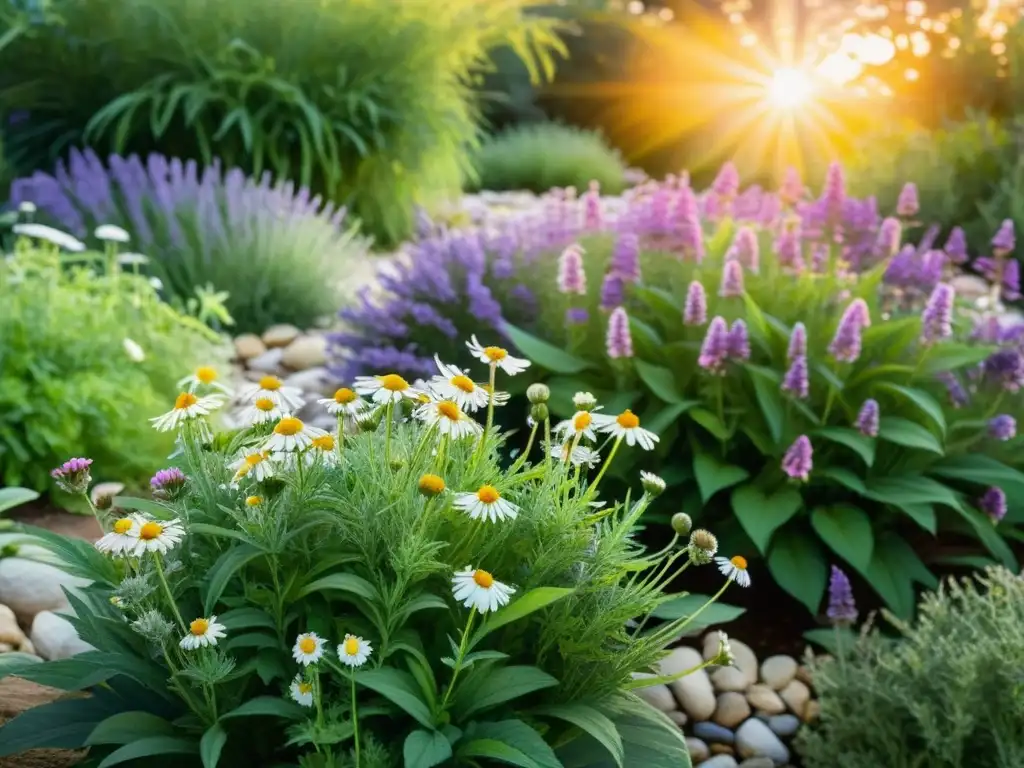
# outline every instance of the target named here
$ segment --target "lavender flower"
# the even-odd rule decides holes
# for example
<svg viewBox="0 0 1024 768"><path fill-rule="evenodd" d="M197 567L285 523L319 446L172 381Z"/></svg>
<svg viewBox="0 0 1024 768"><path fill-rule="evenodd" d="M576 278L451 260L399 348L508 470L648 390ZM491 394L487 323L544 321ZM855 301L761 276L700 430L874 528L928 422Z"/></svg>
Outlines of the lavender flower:
<svg viewBox="0 0 1024 768"><path fill-rule="evenodd" d="M862 435L873 438L877 437L879 429L879 421L880 411L878 402L873 399L866 399L862 405L856 420L855 425Z"/></svg>
<svg viewBox="0 0 1024 768"><path fill-rule="evenodd" d="M799 225L785 228L775 239L774 247L780 266L791 268L798 273L803 271L804 267Z"/></svg>
<svg viewBox="0 0 1024 768"><path fill-rule="evenodd" d="M749 360L751 352L750 348L748 330L745 321L741 319L737 319L733 323L729 331L728 346L728 356L733 359L741 361Z"/></svg>
<svg viewBox="0 0 1024 768"><path fill-rule="evenodd" d="M735 198L739 192L740 180L738 171L732 162L726 162L721 168L711 186L711 191L720 199L727 202Z"/></svg>
<svg viewBox="0 0 1024 768"><path fill-rule="evenodd" d="M798 170L791 166L786 169L778 194L780 200L787 206L793 206L803 197L804 187Z"/></svg>
<svg viewBox="0 0 1024 768"><path fill-rule="evenodd" d="M683 316L683 324L689 326L701 326L707 322L707 297L703 284L695 280L689 284L684 305Z"/></svg>
<svg viewBox="0 0 1024 768"><path fill-rule="evenodd" d="M809 380L807 358L803 355L799 355L791 359L790 367L785 374L780 389L798 399L806 399L809 395Z"/></svg>
<svg viewBox="0 0 1024 768"><path fill-rule="evenodd" d="M630 233L622 233L618 238L614 247L609 267L610 271L616 274L623 280L629 282L638 282L640 278L640 265L639 261L640 245L637 235Z"/></svg>
<svg viewBox="0 0 1024 768"><path fill-rule="evenodd" d="M843 571L833 565L831 569L828 593L829 597L826 615L835 626L843 626L853 624L856 620L858 614L849 579Z"/></svg>
<svg viewBox="0 0 1024 768"><path fill-rule="evenodd" d="M817 274L824 274L827 269L829 261L829 246L824 243L816 243L812 246L811 259L811 271Z"/></svg>
<svg viewBox="0 0 1024 768"><path fill-rule="evenodd" d="M862 345L862 330L865 325L863 321L867 308L863 300L859 299L851 303L844 312L841 318L835 334L828 348L829 353L839 362L853 363L860 357Z"/></svg>
<svg viewBox="0 0 1024 768"><path fill-rule="evenodd" d="M837 162L833 162L828 166L821 201L827 225L832 226L841 223L844 204L846 200L845 178L842 166Z"/></svg>
<svg viewBox="0 0 1024 768"><path fill-rule="evenodd" d="M186 482L186 477L180 469L172 467L173 468L159 470L150 480L151 490L155 498L168 499L168 500L176 498L183 488Z"/></svg>
<svg viewBox="0 0 1024 768"><path fill-rule="evenodd" d="M744 291L744 282L742 265L737 260L729 260L724 263L719 293L719 296L725 298L742 296Z"/></svg>
<svg viewBox="0 0 1024 768"><path fill-rule="evenodd" d="M1013 439L1016 435L1016 420L1012 416L1005 414L995 416L988 422L988 432L989 436L997 440L1006 441Z"/></svg>
<svg viewBox="0 0 1024 768"><path fill-rule="evenodd" d="M978 508L987 515L989 516L993 523L998 523L1005 517L1007 510L1007 501L1005 493L1001 488L992 485L977 501Z"/></svg>
<svg viewBox="0 0 1024 768"><path fill-rule="evenodd" d="M749 227L741 227L737 233L730 250L738 261L746 268L753 273L757 273L759 269L759 245L756 233Z"/></svg>
<svg viewBox="0 0 1024 768"><path fill-rule="evenodd" d="M897 200L896 209L897 215L904 218L909 218L915 216L920 210L918 190L916 186L913 182L907 182L902 188Z"/></svg>
<svg viewBox="0 0 1024 768"><path fill-rule="evenodd" d="M600 185L598 181L594 180L589 183L588 191L583 195L584 209L584 227L588 230L600 230L603 226L603 219L600 194Z"/></svg>
<svg viewBox="0 0 1024 768"><path fill-rule="evenodd" d="M806 328L802 322L798 322L794 325L789 342L787 352L787 359L790 363L797 358L806 356L807 350Z"/></svg>
<svg viewBox="0 0 1024 768"><path fill-rule="evenodd" d="M608 356L613 359L633 357L633 348L629 325L629 320L625 309L620 306L613 310L609 318L606 339L606 348Z"/></svg>
<svg viewBox="0 0 1024 768"><path fill-rule="evenodd" d="M785 453L781 465L782 470L791 478L807 482L813 467L813 447L807 435L800 435Z"/></svg>
<svg viewBox="0 0 1024 768"><path fill-rule="evenodd" d="M1020 351L1010 348L1004 348L995 352L984 361L982 368L984 376L989 382L997 385L1010 392L1018 392L1024 384L1024 356Z"/></svg>
<svg viewBox="0 0 1024 768"><path fill-rule="evenodd" d="M894 256L899 252L902 235L902 225L898 219L891 217L887 217L882 222L879 228L878 236L876 244L876 252L879 258L889 258Z"/></svg>
<svg viewBox="0 0 1024 768"><path fill-rule="evenodd" d="M94 460L85 458L72 458L53 470L49 473L60 489L70 494L76 495L86 493L91 482L90 466Z"/></svg>
<svg viewBox="0 0 1024 768"><path fill-rule="evenodd" d="M565 326L573 326L586 325L589 321L589 312L584 308L567 308L565 314Z"/></svg>
<svg viewBox="0 0 1024 768"><path fill-rule="evenodd" d="M1012 301L1021 298L1020 287L1019 261L1011 259L1005 263L1003 271L1002 296L1006 299Z"/></svg>
<svg viewBox="0 0 1024 768"><path fill-rule="evenodd" d="M586 295L586 278L583 263L583 248L576 243L572 243L564 250L559 258L558 267L558 291L563 294L569 294Z"/></svg>
<svg viewBox="0 0 1024 768"><path fill-rule="evenodd" d="M936 377L946 388L950 403L955 408L960 408L965 406L970 402L970 398L966 390L956 375L947 371L939 373Z"/></svg>
<svg viewBox="0 0 1024 768"><path fill-rule="evenodd" d="M683 258L699 264L704 260L705 250L702 227L697 200L691 188L687 185L682 188L679 194L676 213L678 235Z"/></svg>
<svg viewBox="0 0 1024 768"><path fill-rule="evenodd" d="M730 332L725 320L720 316L716 316L710 323L703 341L698 361L700 367L714 374L724 373L724 363L729 354L730 344Z"/></svg>
<svg viewBox="0 0 1024 768"><path fill-rule="evenodd" d="M956 264L964 264L968 259L968 255L966 237L964 231L961 227L954 227L951 231L943 249L952 262Z"/></svg>
<svg viewBox="0 0 1024 768"><path fill-rule="evenodd" d="M929 299L921 317L922 323L921 339L922 343L929 344L952 335L952 315L955 292L952 286L940 283L936 286Z"/></svg>
<svg viewBox="0 0 1024 768"><path fill-rule="evenodd" d="M602 284L600 298L600 307L605 310L610 310L622 305L625 299L624 290L624 284L622 278L617 274L610 272L605 276Z"/></svg>
<svg viewBox="0 0 1024 768"><path fill-rule="evenodd" d="M991 244L997 255L1005 255L1011 252L1015 249L1015 231L1013 219L1005 219L1001 224L999 229L993 238Z"/></svg>

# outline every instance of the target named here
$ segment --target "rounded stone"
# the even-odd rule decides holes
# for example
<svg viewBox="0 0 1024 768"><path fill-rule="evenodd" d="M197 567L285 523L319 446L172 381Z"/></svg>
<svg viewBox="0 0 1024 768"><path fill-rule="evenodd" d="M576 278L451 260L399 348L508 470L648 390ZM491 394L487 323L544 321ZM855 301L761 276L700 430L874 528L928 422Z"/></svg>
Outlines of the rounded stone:
<svg viewBox="0 0 1024 768"><path fill-rule="evenodd" d="M670 688L684 711L695 720L708 720L712 715L716 706L716 697L709 678L704 669L697 670L671 683ZM659 669L661 675L673 675L700 666L703 662L701 655L695 649L687 647L679 647L672 650L668 656L660 662Z"/></svg>
<svg viewBox="0 0 1024 768"><path fill-rule="evenodd" d="M6 605L0 604L0 643L8 644L14 648L19 648L26 640L26 636L18 624L17 619L12 609Z"/></svg>
<svg viewBox="0 0 1024 768"><path fill-rule="evenodd" d="M763 757L755 757L743 761L739 766L739 768L775 768L775 763L771 758Z"/></svg>
<svg viewBox="0 0 1024 768"><path fill-rule="evenodd" d="M665 713L670 720L681 728L689 722L689 719L685 712L676 710Z"/></svg>
<svg viewBox="0 0 1024 768"><path fill-rule="evenodd" d="M736 734L736 745L739 755L744 758L761 757L769 758L776 763L783 764L789 761L790 755L789 750L764 722L755 718L751 718L741 725Z"/></svg>
<svg viewBox="0 0 1024 768"><path fill-rule="evenodd" d="M813 680L811 671L809 667L805 665L800 665L797 670L796 679L808 685L813 687Z"/></svg>
<svg viewBox="0 0 1024 768"><path fill-rule="evenodd" d="M814 721L819 717L821 708L819 701L811 699L813 700L808 701L801 715L801 719L806 723L810 723Z"/></svg>
<svg viewBox="0 0 1024 768"><path fill-rule="evenodd" d="M661 684L657 684L635 689L636 694L654 708L662 712L671 712L677 709L677 704L672 694L667 685ZM656 676L646 673L634 673L632 676L634 680L639 679L649 679Z"/></svg>
<svg viewBox="0 0 1024 768"><path fill-rule="evenodd" d="M707 759L710 755L710 751L708 745L700 739L695 737L686 737L686 743L690 758L694 764L699 763Z"/></svg>
<svg viewBox="0 0 1024 768"><path fill-rule="evenodd" d="M250 370L264 374L279 374L282 370L281 364L284 350L280 348L271 348L262 354L247 361L247 365Z"/></svg>
<svg viewBox="0 0 1024 768"><path fill-rule="evenodd" d="M324 365L326 361L327 342L325 337L320 334L298 336L283 349L282 363L291 370L301 371Z"/></svg>
<svg viewBox="0 0 1024 768"><path fill-rule="evenodd" d="M729 692L727 691L742 692L748 688L750 684L745 673L737 667L728 666L730 667L720 667L710 674L710 679L716 691Z"/></svg>
<svg viewBox="0 0 1024 768"><path fill-rule="evenodd" d="M31 632L31 640L38 654L46 660L57 660L69 658L79 653L94 650L92 646L80 639L72 624L66 619L50 611L42 611L36 615L32 623Z"/></svg>
<svg viewBox="0 0 1024 768"><path fill-rule="evenodd" d="M6 605L12 610L23 625L30 626L34 617L41 611L64 608L69 604L62 588L74 589L85 586L90 582L69 575L59 568L49 564L17 557L0 558L0 602Z"/></svg>
<svg viewBox="0 0 1024 768"><path fill-rule="evenodd" d="M776 692L766 685L758 684L754 684L748 689L746 695L748 701L753 708L761 711L769 715L782 714L786 708L785 704Z"/></svg>
<svg viewBox="0 0 1024 768"><path fill-rule="evenodd" d="M747 685L752 685L758 682L758 661L756 656L752 650L743 642L730 638L729 643L735 659L735 667L742 671L747 681Z"/></svg>
<svg viewBox="0 0 1024 768"><path fill-rule="evenodd" d="M709 746L713 755L734 755L735 751L732 746L724 744L713 744Z"/></svg>
<svg viewBox="0 0 1024 768"><path fill-rule="evenodd" d="M811 697L810 690L807 685L795 679L789 683L779 692L779 696L794 713L802 713Z"/></svg>
<svg viewBox="0 0 1024 768"><path fill-rule="evenodd" d="M736 692L727 692L718 694L716 708L712 719L716 723L727 728L734 728L751 715L750 705L743 694Z"/></svg>
<svg viewBox="0 0 1024 768"><path fill-rule="evenodd" d="M777 735L784 738L792 736L796 733L800 726L800 719L796 716L791 714L773 715L768 719L767 723L770 729Z"/></svg>
<svg viewBox="0 0 1024 768"><path fill-rule="evenodd" d="M237 358L243 360L248 360L264 353L267 349L261 338L253 334L244 334L234 338L234 350Z"/></svg>
<svg viewBox="0 0 1024 768"><path fill-rule="evenodd" d="M720 754L700 763L701 768L737 768L737 761L732 755Z"/></svg>
<svg viewBox="0 0 1024 768"><path fill-rule="evenodd" d="M733 731L716 723L704 721L695 723L693 727L693 731L694 735L708 743L714 743L733 744L735 737Z"/></svg>
<svg viewBox="0 0 1024 768"><path fill-rule="evenodd" d="M760 672L762 681L774 690L780 690L796 677L798 665L796 660L789 656L783 655L776 655L768 658L762 663Z"/></svg>
<svg viewBox="0 0 1024 768"><path fill-rule="evenodd" d="M333 395L337 388L326 368L322 366L317 366L293 373L285 378L283 382L286 386L295 387L308 394L312 393L319 397L328 397ZM317 404L317 408L322 412L324 407ZM311 396L309 400L315 400Z"/></svg>
<svg viewBox="0 0 1024 768"><path fill-rule="evenodd" d="M272 326L265 331L262 336L262 341L268 348L285 347L301 335L301 331L293 325L287 324L279 324Z"/></svg>

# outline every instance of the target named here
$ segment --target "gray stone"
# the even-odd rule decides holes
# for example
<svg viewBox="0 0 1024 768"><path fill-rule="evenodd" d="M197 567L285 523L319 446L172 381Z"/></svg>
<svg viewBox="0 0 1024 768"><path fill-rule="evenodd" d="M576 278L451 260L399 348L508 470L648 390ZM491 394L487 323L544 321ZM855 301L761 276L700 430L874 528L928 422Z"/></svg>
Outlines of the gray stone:
<svg viewBox="0 0 1024 768"><path fill-rule="evenodd" d="M23 625L30 626L35 615L42 611L63 608L69 605L62 587L71 589L88 585L88 581L68 575L61 569L49 564L17 557L0 558L0 602L8 606L15 614Z"/></svg>
<svg viewBox="0 0 1024 768"><path fill-rule="evenodd" d="M717 704L713 719L716 723L727 728L734 728L751 715L751 709L744 695L738 692L724 692L717 697Z"/></svg>
<svg viewBox="0 0 1024 768"><path fill-rule="evenodd" d="M689 719L685 712L676 710L665 713L671 721L681 728L688 723Z"/></svg>
<svg viewBox="0 0 1024 768"><path fill-rule="evenodd" d="M671 712L677 709L677 704L672 694L667 685L661 684L657 684L639 688L634 690L639 697L656 709L662 712ZM656 676L646 673L633 673L633 679L649 679Z"/></svg>
<svg viewBox="0 0 1024 768"><path fill-rule="evenodd" d="M326 362L326 352L327 346L326 337L320 334L298 336L285 347L282 357L283 364L293 370L301 371L316 367L323 366Z"/></svg>
<svg viewBox="0 0 1024 768"><path fill-rule="evenodd" d="M272 348L257 357L250 359L247 363L249 370L261 373L278 374L282 372L282 362L283 350L279 348Z"/></svg>
<svg viewBox="0 0 1024 768"><path fill-rule="evenodd" d="M746 694L748 701L753 708L760 710L770 715L777 714L782 714L786 708L785 704L776 692L767 686L762 684L757 684L750 687Z"/></svg>
<svg viewBox="0 0 1024 768"><path fill-rule="evenodd" d="M735 755L735 749L730 745L718 743L709 745L712 755Z"/></svg>
<svg viewBox="0 0 1024 768"><path fill-rule="evenodd" d="M16 617L12 609L5 605L0 604L0 643L8 644L15 648L20 648L26 640L26 636L18 624Z"/></svg>
<svg viewBox="0 0 1024 768"><path fill-rule="evenodd" d="M260 338L254 334L244 334L234 338L234 351L237 358L243 360L248 360L263 354L267 350L266 346Z"/></svg>
<svg viewBox="0 0 1024 768"><path fill-rule="evenodd" d="M794 735L801 725L799 718L793 714L772 715L767 722L770 729L777 735L781 737L789 737Z"/></svg>
<svg viewBox="0 0 1024 768"><path fill-rule="evenodd" d="M729 643L736 661L735 667L742 671L747 681L747 685L752 685L758 682L758 671L759 667L757 658L753 651L743 642L730 638Z"/></svg>
<svg viewBox="0 0 1024 768"><path fill-rule="evenodd" d="M705 760L711 755L707 744L698 738L692 737L686 737L686 743L691 761L695 764L699 763Z"/></svg>
<svg viewBox="0 0 1024 768"><path fill-rule="evenodd" d="M766 757L780 764L788 762L790 755L789 750L764 722L755 718L751 718L741 725L736 734L736 745L740 756L744 758L759 757Z"/></svg>
<svg viewBox="0 0 1024 768"><path fill-rule="evenodd" d="M734 744L735 736L733 731L727 728L712 722L698 722L693 725L693 732L695 736L708 743Z"/></svg>
<svg viewBox="0 0 1024 768"><path fill-rule="evenodd" d="M803 713L810 698L810 690L806 684L794 679L779 692L780 697L794 713Z"/></svg>
<svg viewBox="0 0 1024 768"><path fill-rule="evenodd" d="M104 497L114 497L119 495L125 490L125 484L118 482L103 482L95 485L90 491L90 497L94 504L100 499Z"/></svg>
<svg viewBox="0 0 1024 768"><path fill-rule="evenodd" d="M796 660L789 656L783 655L777 655L768 658L762 663L760 672L762 681L774 690L781 690L795 678L798 666Z"/></svg>
<svg viewBox="0 0 1024 768"><path fill-rule="evenodd" d="M685 712L695 720L708 720L716 708L716 697L707 673L702 669L697 670L671 683L670 687ZM660 662L660 675L673 675L700 666L704 661L695 649L687 647L679 647L672 650L668 656Z"/></svg>
<svg viewBox="0 0 1024 768"><path fill-rule="evenodd" d="M715 689L719 691L725 691L742 692L746 690L750 684L745 673L737 667L720 667L710 674L710 679Z"/></svg>
<svg viewBox="0 0 1024 768"><path fill-rule="evenodd" d="M80 639L72 624L65 618L50 611L42 611L34 617L30 634L32 643L39 655L46 660L57 660L69 658L79 653L94 650L92 646Z"/></svg>
<svg viewBox="0 0 1024 768"><path fill-rule="evenodd" d="M301 335L301 330L291 324L279 324L270 327L262 334L262 341L267 347L272 348L285 347Z"/></svg>
<svg viewBox="0 0 1024 768"><path fill-rule="evenodd" d="M321 398L333 395L336 389L326 368L322 366L317 366L293 373L285 378L282 382L287 386L295 387L306 393L314 393ZM322 410L323 406L316 406Z"/></svg>
<svg viewBox="0 0 1024 768"><path fill-rule="evenodd" d="M737 768L737 762L732 755L717 755L701 763L700 764L700 768Z"/></svg>
<svg viewBox="0 0 1024 768"><path fill-rule="evenodd" d="M771 758L763 757L755 757L743 761L739 766L739 768L775 768L775 763Z"/></svg>

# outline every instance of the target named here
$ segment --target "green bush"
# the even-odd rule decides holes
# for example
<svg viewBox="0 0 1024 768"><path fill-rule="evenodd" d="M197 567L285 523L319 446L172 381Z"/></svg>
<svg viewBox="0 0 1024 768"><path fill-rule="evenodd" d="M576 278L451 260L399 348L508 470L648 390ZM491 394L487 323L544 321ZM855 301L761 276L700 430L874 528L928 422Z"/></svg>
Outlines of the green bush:
<svg viewBox="0 0 1024 768"><path fill-rule="evenodd" d="M49 167L73 146L87 144L102 155L158 152L211 164L216 157L257 177L266 169L350 208L367 231L383 243L398 241L411 232L414 201L437 192L457 192L477 135L478 112L471 79L490 66L490 52L508 43L524 59L537 79L552 72L555 53L564 50L555 31L559 22L524 12L535 0L459 0L440 6L432 0L293 0L284 14L275 0L49 0L45 22L32 10L13 3L0 12L12 41L0 51L0 106L5 112L28 111L29 119L10 128L8 151L24 172Z"/></svg>
<svg viewBox="0 0 1024 768"><path fill-rule="evenodd" d="M1024 659L1024 580L1005 569L993 569L974 578L945 583L937 593L926 595L914 625L893 622L900 638L891 640L877 631L868 632L836 659L812 667L812 675L821 706L820 719L815 727L802 729L796 744L806 768L1008 768L1024 764L1024 699L1020 672Z"/></svg>
<svg viewBox="0 0 1024 768"><path fill-rule="evenodd" d="M598 133L556 124L535 124L513 128L485 142L474 157L477 176L472 188L490 190L527 190L543 192L555 187L574 187L582 192L591 181L597 181L607 194L618 194L625 186L625 165L619 153L611 148Z"/></svg>
<svg viewBox="0 0 1024 768"><path fill-rule="evenodd" d="M209 362L214 336L199 322L164 305L146 279L122 274L114 281L87 268L103 259L96 253L61 254L45 247L34 248L22 239L8 259L0 261L0 293L5 299L0 317L0 480L5 485L23 485L41 491L50 487L49 470L74 455L94 458L102 476L131 484L145 481L170 452L173 442L145 427L147 418L157 415L173 390L172 374L198 361Z"/></svg>

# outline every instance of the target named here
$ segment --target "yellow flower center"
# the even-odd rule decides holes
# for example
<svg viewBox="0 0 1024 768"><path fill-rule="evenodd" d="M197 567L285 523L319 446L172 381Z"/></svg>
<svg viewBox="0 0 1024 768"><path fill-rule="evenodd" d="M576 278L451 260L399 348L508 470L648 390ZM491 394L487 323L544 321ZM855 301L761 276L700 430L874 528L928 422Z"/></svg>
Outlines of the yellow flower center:
<svg viewBox="0 0 1024 768"><path fill-rule="evenodd" d="M485 504L490 504L495 502L500 498L500 494L497 489L489 485L484 485L477 492L478 499Z"/></svg>
<svg viewBox="0 0 1024 768"><path fill-rule="evenodd" d="M254 404L257 409L266 412L272 411L276 406L275 402L272 399L263 397L256 400Z"/></svg>
<svg viewBox="0 0 1024 768"><path fill-rule="evenodd" d="M347 404L357 400L357 395L350 388L341 388L335 391L334 398L335 402L339 404Z"/></svg>
<svg viewBox="0 0 1024 768"><path fill-rule="evenodd" d="M747 560L741 556L735 556L730 559L730 563L735 567L741 570L747 570L748 566Z"/></svg>
<svg viewBox="0 0 1024 768"><path fill-rule="evenodd" d="M493 362L497 362L502 360L507 357L508 353L505 349L498 347L491 346L484 348L484 354Z"/></svg>
<svg viewBox="0 0 1024 768"><path fill-rule="evenodd" d="M153 521L149 521L142 525L139 532L140 539L145 540L152 540L158 538L163 532L163 526L158 523Z"/></svg>
<svg viewBox="0 0 1024 768"><path fill-rule="evenodd" d="M262 503L262 497L254 495L246 498L245 504L250 507L254 507Z"/></svg>
<svg viewBox="0 0 1024 768"><path fill-rule="evenodd" d="M592 417L589 412L579 412L574 418L573 425L574 423L574 428L577 432L581 432L587 429L591 425Z"/></svg>
<svg viewBox="0 0 1024 768"><path fill-rule="evenodd" d="M358 654L360 647L359 641L356 637L348 636L344 642L344 650L347 656L354 656Z"/></svg>
<svg viewBox="0 0 1024 768"><path fill-rule="evenodd" d="M312 446L326 452L333 451L336 444L334 438L329 434L312 439Z"/></svg>
<svg viewBox="0 0 1024 768"><path fill-rule="evenodd" d="M209 623L206 619L200 618L201 619L196 619L190 623L190 631L193 636L201 636L205 634L209 627Z"/></svg>
<svg viewBox="0 0 1024 768"><path fill-rule="evenodd" d="M195 370L195 378L200 382L208 385L215 381L218 377L217 373L214 368L207 366L201 366Z"/></svg>
<svg viewBox="0 0 1024 768"><path fill-rule="evenodd" d="M472 393L475 389L475 384L469 377L462 375L458 375L450 379L450 384L462 391L466 393Z"/></svg>
<svg viewBox="0 0 1024 768"><path fill-rule="evenodd" d="M393 392L402 392L409 388L408 382L403 378L396 374L390 374L378 377L382 387L387 390Z"/></svg>
<svg viewBox="0 0 1024 768"><path fill-rule="evenodd" d="M460 410L456 404L450 401L443 401L437 404L437 409L438 413L452 421L459 421L462 415Z"/></svg>
<svg viewBox="0 0 1024 768"><path fill-rule="evenodd" d="M133 526L133 521L128 518L122 518L115 521L113 525L113 531L118 534L123 535L127 533Z"/></svg>
<svg viewBox="0 0 1024 768"><path fill-rule="evenodd" d="M174 406L176 410L184 410L194 405L198 402L198 398L193 393L183 392L177 396Z"/></svg>
<svg viewBox="0 0 1024 768"><path fill-rule="evenodd" d="M487 589L491 588L494 582L493 576L488 572L481 570L475 570L473 574L473 579L476 584L482 588Z"/></svg>
<svg viewBox="0 0 1024 768"><path fill-rule="evenodd" d="M313 637L305 636L299 642L299 648L301 652L308 655L314 653L317 646L316 641Z"/></svg>
<svg viewBox="0 0 1024 768"><path fill-rule="evenodd" d="M627 409L617 417L617 422L623 429L633 429L638 427L640 423L639 419L631 410Z"/></svg>
<svg viewBox="0 0 1024 768"><path fill-rule="evenodd" d="M248 467L253 467L263 462L266 458L261 454L257 453L255 454L251 454L245 457L245 461Z"/></svg>
<svg viewBox="0 0 1024 768"><path fill-rule="evenodd" d="M308 694L312 693L312 684L304 681L297 684L300 694Z"/></svg>
<svg viewBox="0 0 1024 768"><path fill-rule="evenodd" d="M444 491L445 487L445 482L440 476L433 474L424 474L419 478L418 487L421 493L428 495L438 495Z"/></svg>
<svg viewBox="0 0 1024 768"><path fill-rule="evenodd" d="M259 387L264 390L271 391L276 391L280 389L282 385L281 380L275 376L269 375L261 378L259 382Z"/></svg>
<svg viewBox="0 0 1024 768"><path fill-rule="evenodd" d="M285 436L294 436L303 430L304 426L302 421L294 417L288 417L281 419L275 427L274 433Z"/></svg>

